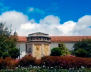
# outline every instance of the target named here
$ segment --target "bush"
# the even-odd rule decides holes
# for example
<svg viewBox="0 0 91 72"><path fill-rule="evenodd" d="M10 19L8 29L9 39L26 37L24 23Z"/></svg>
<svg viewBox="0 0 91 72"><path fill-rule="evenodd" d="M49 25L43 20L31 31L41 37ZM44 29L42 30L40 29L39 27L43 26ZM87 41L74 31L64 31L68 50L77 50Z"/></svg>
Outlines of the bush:
<svg viewBox="0 0 91 72"><path fill-rule="evenodd" d="M41 61L42 59L42 65L46 65L44 66L49 67L53 66L54 61L53 57L54 58L53 56L44 56L46 57L42 57Z"/></svg>
<svg viewBox="0 0 91 72"><path fill-rule="evenodd" d="M45 56L47 57L42 57L42 65L46 65L45 66L50 68L51 66L54 67L60 67L64 69L75 68L81 68L82 66L86 68L90 68L91 66L91 59L89 58L73 57L68 57L60 56L62 57L54 56Z"/></svg>
<svg viewBox="0 0 91 72"><path fill-rule="evenodd" d="M5 69L15 69L15 67L17 67L19 63L19 60L12 59L11 57L5 57L7 58L3 59L3 64L2 64Z"/></svg>
<svg viewBox="0 0 91 72"><path fill-rule="evenodd" d="M0 58L0 69L3 69L3 60L4 59Z"/></svg>
<svg viewBox="0 0 91 72"><path fill-rule="evenodd" d="M14 69L16 68L14 67L18 67L19 63L20 60L15 59L17 60L13 59L11 61L11 67L9 68Z"/></svg>
<svg viewBox="0 0 91 72"><path fill-rule="evenodd" d="M13 49L9 49L9 53L12 58L16 59L20 54L20 52L18 48L11 48Z"/></svg>
<svg viewBox="0 0 91 72"><path fill-rule="evenodd" d="M76 51L75 52L76 56L81 57L87 57L87 51L83 49L80 48Z"/></svg>
<svg viewBox="0 0 91 72"><path fill-rule="evenodd" d="M3 62L4 69L5 68L9 69L11 66L11 59L12 61L11 57L7 57L3 60L4 64Z"/></svg>
<svg viewBox="0 0 91 72"><path fill-rule="evenodd" d="M61 56L62 54L61 49L59 48L53 48L51 51L51 56Z"/></svg>
<svg viewBox="0 0 91 72"><path fill-rule="evenodd" d="M85 51L81 50L86 53L85 51L87 51L87 55L85 55L85 57L91 57L91 39L88 38L87 39L82 39L82 41L78 41L78 42L76 42L76 44L75 43L73 47L74 47L74 52L76 52L78 50L80 53L81 51L79 51L79 48L84 49ZM78 53L77 53L78 54ZM76 55L76 54L75 55Z"/></svg>
<svg viewBox="0 0 91 72"><path fill-rule="evenodd" d="M10 57L9 53L5 52L4 52L2 56L3 56L3 59L7 58L5 57Z"/></svg>
<svg viewBox="0 0 91 72"><path fill-rule="evenodd" d="M2 57L3 52L0 50L0 57Z"/></svg>
<svg viewBox="0 0 91 72"><path fill-rule="evenodd" d="M31 56L27 56L23 57L19 62L19 65L25 67L27 67L31 65L34 65L36 58L35 58Z"/></svg>
<svg viewBox="0 0 91 72"><path fill-rule="evenodd" d="M34 65L35 66L41 66L41 59L36 60L38 59L36 59Z"/></svg>
<svg viewBox="0 0 91 72"><path fill-rule="evenodd" d="M86 68L91 68L91 58L87 58L75 57L70 56L66 57L62 56L47 56L40 58L42 59L37 60L36 58L30 56L26 56L22 58L23 59L17 60L11 59L10 57L6 57L5 59L0 58L0 69L6 68L11 69L16 69L14 68L19 66L18 65L22 66L23 67L27 67L31 65L34 66L45 66L45 68L49 68L50 69L52 67L57 69L58 68L67 69L71 68L78 69L83 67Z"/></svg>

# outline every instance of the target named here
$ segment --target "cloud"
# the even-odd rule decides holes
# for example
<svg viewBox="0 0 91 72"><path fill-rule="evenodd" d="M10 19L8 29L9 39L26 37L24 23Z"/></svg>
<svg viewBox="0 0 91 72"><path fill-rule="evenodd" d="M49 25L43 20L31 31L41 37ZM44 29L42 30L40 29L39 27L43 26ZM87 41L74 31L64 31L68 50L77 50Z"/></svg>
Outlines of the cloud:
<svg viewBox="0 0 91 72"><path fill-rule="evenodd" d="M20 25L24 23L28 22L28 17L22 13L20 12L12 11L8 11L3 13L2 14L0 17L1 20L7 23L7 26L10 26L12 23L13 28L12 26L13 29L19 28Z"/></svg>
<svg viewBox="0 0 91 72"><path fill-rule="evenodd" d="M47 16L43 19L40 20L40 23L43 24L53 24L51 25L55 24L59 24L60 23L60 19L56 16L50 15L48 16Z"/></svg>
<svg viewBox="0 0 91 72"><path fill-rule="evenodd" d="M27 10L30 12L34 11L34 9L35 8L31 7Z"/></svg>
<svg viewBox="0 0 91 72"><path fill-rule="evenodd" d="M91 35L91 33L88 31L91 31L91 27L90 29L91 23L91 15L86 15L78 19L78 21L74 27L73 32L75 35L80 35L78 34L83 35Z"/></svg>
<svg viewBox="0 0 91 72"><path fill-rule="evenodd" d="M20 12L14 11L10 11L2 13L2 16L1 14L0 18L2 21L6 21L7 25L8 25L12 24L12 28L14 31L16 27L17 30L15 31L17 31L19 35L27 36L28 34L36 32L41 32L48 33L50 35L91 35L91 33L88 31L91 31L91 28L88 26L91 26L91 15L86 15L80 18L79 18L77 22L71 21L67 21L62 24L60 24L60 18L56 16L52 15L49 15L44 18L39 20L39 23L35 23L37 22L33 19L29 20L28 18L29 17Z"/></svg>
<svg viewBox="0 0 91 72"><path fill-rule="evenodd" d="M27 7L27 10L29 13L32 12L43 14L46 13L44 11L38 8L31 7Z"/></svg>

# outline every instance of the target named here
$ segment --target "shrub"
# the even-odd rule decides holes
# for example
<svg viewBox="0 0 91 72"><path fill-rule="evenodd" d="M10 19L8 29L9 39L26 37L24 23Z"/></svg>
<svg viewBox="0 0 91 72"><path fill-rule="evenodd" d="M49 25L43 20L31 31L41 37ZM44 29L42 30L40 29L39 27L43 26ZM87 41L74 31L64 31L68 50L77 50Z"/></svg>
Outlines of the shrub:
<svg viewBox="0 0 91 72"><path fill-rule="evenodd" d="M6 57L3 61L5 62L3 64L4 68L10 68L11 66L11 59L12 61L11 57Z"/></svg>
<svg viewBox="0 0 91 72"><path fill-rule="evenodd" d="M0 69L3 69L3 60L4 59L0 58Z"/></svg>
<svg viewBox="0 0 91 72"><path fill-rule="evenodd" d="M31 56L27 56L23 57L19 62L19 65L25 67L27 67L31 65L34 65L36 58L35 58Z"/></svg>
<svg viewBox="0 0 91 72"><path fill-rule="evenodd" d="M51 56L61 56L62 54L61 49L59 48L53 48L51 51Z"/></svg>
<svg viewBox="0 0 91 72"><path fill-rule="evenodd" d="M9 53L12 58L16 59L20 54L20 52L18 48L11 48L13 49L9 49Z"/></svg>
<svg viewBox="0 0 91 72"><path fill-rule="evenodd" d="M2 56L3 56L3 59L7 58L5 57L10 57L9 53L5 52L4 52Z"/></svg>
<svg viewBox="0 0 91 72"><path fill-rule="evenodd" d="M76 56L81 57L86 57L87 55L87 51L83 49L80 48L76 51L75 52Z"/></svg>
<svg viewBox="0 0 91 72"><path fill-rule="evenodd" d="M41 59L36 59L34 65L37 66L41 66Z"/></svg>
<svg viewBox="0 0 91 72"><path fill-rule="evenodd" d="M51 68L49 67L54 67L55 66L54 61L55 63L55 56L44 56L46 57L42 57L41 61L42 59L42 65L46 65L44 66Z"/></svg>
<svg viewBox="0 0 91 72"><path fill-rule="evenodd" d="M81 51L79 51L79 47L80 48L84 49L85 51L82 52L85 52L86 54L85 50L86 52L87 50L87 55L84 56L87 57L91 57L91 39L87 38L88 39L82 39L82 41L75 42L77 43L75 45L74 43L73 49L74 47L74 52L76 52L78 50L80 53ZM78 54L78 53L77 52L77 54Z"/></svg>
<svg viewBox="0 0 91 72"><path fill-rule="evenodd" d="M91 66L91 59L89 58L73 57L68 57L60 56L62 57L54 56L45 56L47 57L42 57L42 65L46 64L45 65L45 66L50 68L51 66L54 67L60 67L64 69L75 68L81 68L82 66L86 68L90 68Z"/></svg>
<svg viewBox="0 0 91 72"><path fill-rule="evenodd" d="M0 50L0 57L2 57L3 52Z"/></svg>
<svg viewBox="0 0 91 72"><path fill-rule="evenodd" d="M18 67L19 63L19 60L15 59L17 60L13 59L11 61L11 67L9 68L14 69L16 68L14 67Z"/></svg>

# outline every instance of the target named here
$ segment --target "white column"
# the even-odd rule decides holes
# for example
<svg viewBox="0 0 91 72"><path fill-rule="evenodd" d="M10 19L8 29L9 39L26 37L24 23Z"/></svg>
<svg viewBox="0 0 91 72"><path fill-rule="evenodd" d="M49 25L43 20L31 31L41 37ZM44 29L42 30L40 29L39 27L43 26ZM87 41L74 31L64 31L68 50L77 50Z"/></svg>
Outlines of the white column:
<svg viewBox="0 0 91 72"><path fill-rule="evenodd" d="M32 56L35 57L35 47L33 43L32 46Z"/></svg>

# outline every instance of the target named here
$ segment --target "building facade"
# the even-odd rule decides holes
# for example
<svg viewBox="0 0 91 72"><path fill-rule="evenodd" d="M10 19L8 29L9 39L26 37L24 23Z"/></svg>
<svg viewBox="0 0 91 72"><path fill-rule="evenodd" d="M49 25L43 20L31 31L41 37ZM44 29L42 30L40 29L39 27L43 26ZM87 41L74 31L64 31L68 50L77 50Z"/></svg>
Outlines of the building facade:
<svg viewBox="0 0 91 72"><path fill-rule="evenodd" d="M27 36L18 36L17 47L21 48L20 49L21 55L22 53L21 57L22 57L27 54L32 54L32 56L37 58L38 59L44 56L50 55L51 51L51 49L55 47L59 47L60 43L64 43L66 47L70 50L74 49L73 48L73 46L77 41L81 41L82 39L91 38L91 36L50 36L47 34L39 32L34 33L30 34L26 37Z"/></svg>

